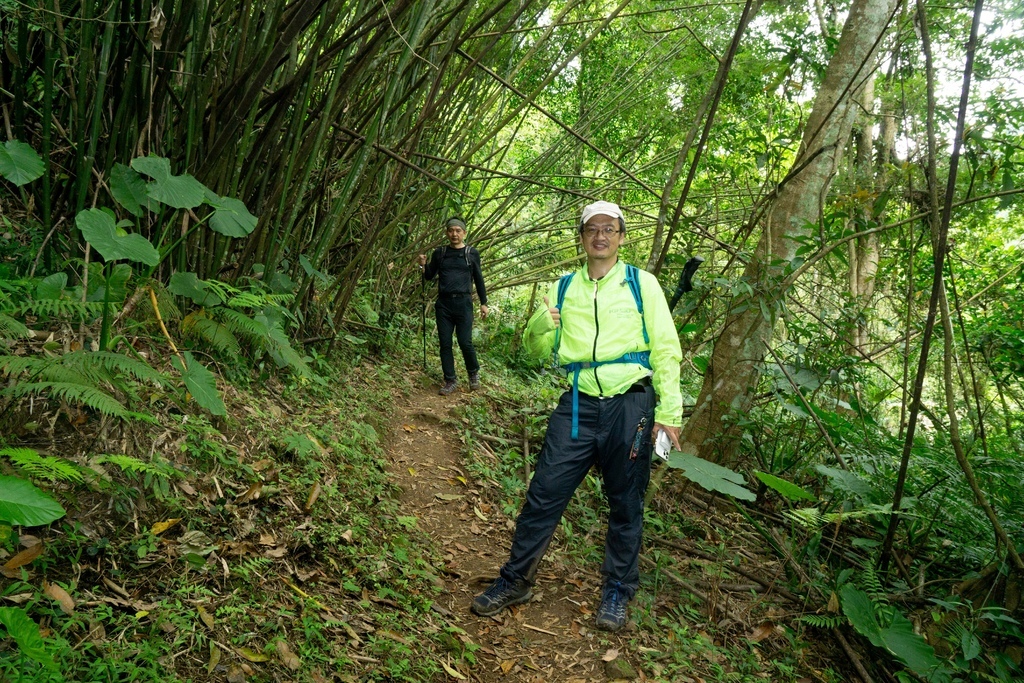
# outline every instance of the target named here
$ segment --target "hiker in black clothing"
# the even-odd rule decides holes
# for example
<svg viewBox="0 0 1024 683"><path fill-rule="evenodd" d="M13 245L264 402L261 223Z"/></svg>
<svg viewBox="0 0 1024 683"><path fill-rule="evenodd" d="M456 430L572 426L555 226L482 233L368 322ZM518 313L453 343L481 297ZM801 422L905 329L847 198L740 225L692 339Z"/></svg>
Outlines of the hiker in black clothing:
<svg viewBox="0 0 1024 683"><path fill-rule="evenodd" d="M435 303L435 312L444 382L439 391L439 395L447 395L453 392L457 385L451 333L455 332L468 374L470 391L479 387L479 365L472 340L473 309L472 290L474 282L480 302L481 317L486 318L488 314L487 297L483 278L479 252L473 247L465 244L466 224L461 218L453 217L446 221L446 234L449 244L435 249L428 264L426 254L419 254L419 261L425 279L429 280L438 277L438 297Z"/></svg>

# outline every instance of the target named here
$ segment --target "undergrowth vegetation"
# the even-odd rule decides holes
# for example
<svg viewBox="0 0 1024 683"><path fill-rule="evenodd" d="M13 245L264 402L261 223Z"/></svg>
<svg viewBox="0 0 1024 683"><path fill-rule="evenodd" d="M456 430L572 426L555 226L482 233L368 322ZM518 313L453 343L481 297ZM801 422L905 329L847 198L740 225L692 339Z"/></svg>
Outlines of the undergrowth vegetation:
<svg viewBox="0 0 1024 683"><path fill-rule="evenodd" d="M165 403L149 392L171 391L164 376L99 353L81 381L102 386L125 409L117 413L93 402L73 409L54 392L28 402L26 394L8 397L4 433L21 433L20 445L0 447L0 469L43 486L67 511L36 536L7 527L1 542L9 580L2 589L0 620L8 636L0 650L0 679L25 681L186 680L244 676L265 681L302 669L309 676L338 674L342 680L429 680L442 669L425 651L472 654L447 624L436 622L430 608L438 590L432 546L397 507L380 440L388 425L382 409L404 386L394 368L383 362L367 363L355 352L306 359L316 370L315 382L300 373L227 391L227 417L217 418L189 409L183 395ZM75 352L49 358L17 345L6 372L66 373L81 371Z"/></svg>

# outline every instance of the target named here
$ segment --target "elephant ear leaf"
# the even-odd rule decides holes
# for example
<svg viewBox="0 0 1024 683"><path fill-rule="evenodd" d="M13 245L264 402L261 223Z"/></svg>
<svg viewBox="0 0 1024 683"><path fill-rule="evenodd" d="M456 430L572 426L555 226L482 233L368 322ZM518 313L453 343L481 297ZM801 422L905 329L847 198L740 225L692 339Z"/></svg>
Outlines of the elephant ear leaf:
<svg viewBox="0 0 1024 683"><path fill-rule="evenodd" d="M210 228L218 233L231 237L244 237L252 233L257 224L257 218L250 213L243 202L234 198L220 197L211 191L206 192L206 202L215 209L210 219Z"/></svg>
<svg viewBox="0 0 1024 683"><path fill-rule="evenodd" d="M0 475L0 521L13 525L28 526L42 526L62 517L66 514L62 506L47 494L28 481L17 477Z"/></svg>
<svg viewBox="0 0 1024 683"><path fill-rule="evenodd" d="M40 177L44 172L45 167L42 159L30 145L16 140L11 140L0 146L0 175L16 186L22 186Z"/></svg>
<svg viewBox="0 0 1024 683"><path fill-rule="evenodd" d="M688 479L708 490L722 493L741 500L751 501L756 500L756 496L742 485L745 481L743 475L732 470L690 454L679 451L672 451L669 458L668 466L682 470L683 475Z"/></svg>
<svg viewBox="0 0 1024 683"><path fill-rule="evenodd" d="M0 624L14 641L22 655L37 662L46 669L53 672L59 671L57 664L47 650L39 630L39 625L34 622L23 609L11 607L0 607Z"/></svg>
<svg viewBox="0 0 1024 683"><path fill-rule="evenodd" d="M114 198L120 205L136 217L142 216L143 208L151 208L151 201L147 193L147 187L145 182L139 174L131 168L123 164L117 163L112 170L110 181L111 191Z"/></svg>
<svg viewBox="0 0 1024 683"><path fill-rule="evenodd" d="M206 196L207 188L201 183L189 174L172 175L169 160L162 157L150 156L133 159L130 166L137 171L154 179L147 185L147 194L152 198L176 209L190 209L199 206Z"/></svg>
<svg viewBox="0 0 1024 683"><path fill-rule="evenodd" d="M145 237L135 234L119 234L114 218L109 212L99 209L87 209L76 215L76 223L83 236L106 261L126 260L140 262L150 266L156 266L160 260L160 255L156 248Z"/></svg>
<svg viewBox="0 0 1024 683"><path fill-rule="evenodd" d="M195 359L190 352L185 351L184 355L187 366L183 366L181 361L176 357L172 357L172 364L181 373L187 389L199 405L214 415L226 416L226 407L217 389L215 375Z"/></svg>

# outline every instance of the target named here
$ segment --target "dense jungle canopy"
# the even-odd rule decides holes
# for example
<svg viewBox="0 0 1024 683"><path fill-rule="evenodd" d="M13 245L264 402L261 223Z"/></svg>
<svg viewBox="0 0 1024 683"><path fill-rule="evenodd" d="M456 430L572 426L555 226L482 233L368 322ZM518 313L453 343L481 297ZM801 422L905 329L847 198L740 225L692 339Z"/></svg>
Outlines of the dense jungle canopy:
<svg viewBox="0 0 1024 683"><path fill-rule="evenodd" d="M922 680L1010 680L1020 672L1024 522L1024 11L1018 1L848 0L710 2L554 0L394 0L303 0L230 3L196 0L0 0L0 354L0 469L11 478L39 479L22 450L30 401L63 401L124 421L139 412L120 381L162 382L172 373L203 411L226 413L211 370L230 380L256 369L309 383L317 359L339 352L393 355L418 346L423 289L415 257L442 243L444 218L464 216L495 307L485 341L510 367L523 367L520 330L547 284L582 261L576 231L581 206L599 198L620 203L627 215L625 259L656 274L670 298L687 259L705 259L674 312L685 355L683 453L735 469L759 496L780 495L799 545L845 518L859 525L855 556L835 560L899 586L868 593L905 592L923 599L929 582L963 581L952 614L992 608L1005 618L969 632L988 639L984 656L957 635L941 679L933 659L916 660L884 637L899 628L891 609L874 622L853 607L844 612L858 632L898 657ZM174 352L142 353L138 337L170 341ZM26 339L44 343L36 352L16 351Z"/></svg>

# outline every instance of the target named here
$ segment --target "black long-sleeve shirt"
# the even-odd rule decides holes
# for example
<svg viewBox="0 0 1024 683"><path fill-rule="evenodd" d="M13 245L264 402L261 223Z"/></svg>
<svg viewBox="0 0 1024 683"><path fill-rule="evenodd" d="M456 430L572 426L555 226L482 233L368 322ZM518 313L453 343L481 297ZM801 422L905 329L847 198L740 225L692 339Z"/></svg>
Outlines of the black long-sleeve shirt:
<svg viewBox="0 0 1024 683"><path fill-rule="evenodd" d="M438 277L438 292L441 297L462 295L471 295L474 282L481 305L488 305L479 252L474 247L467 245L460 249L444 246L435 249L424 270L424 277L429 280Z"/></svg>

